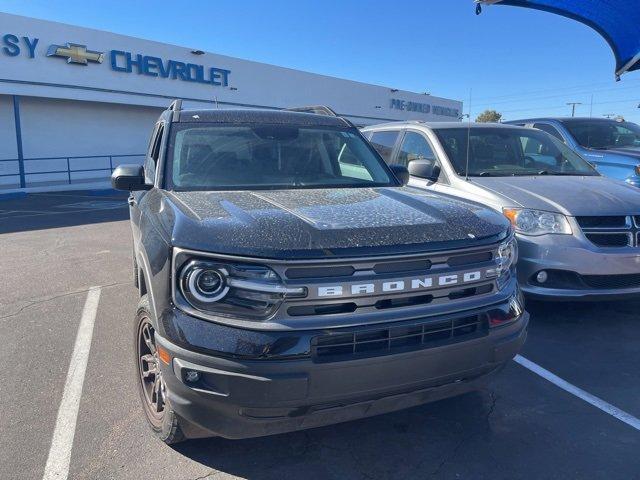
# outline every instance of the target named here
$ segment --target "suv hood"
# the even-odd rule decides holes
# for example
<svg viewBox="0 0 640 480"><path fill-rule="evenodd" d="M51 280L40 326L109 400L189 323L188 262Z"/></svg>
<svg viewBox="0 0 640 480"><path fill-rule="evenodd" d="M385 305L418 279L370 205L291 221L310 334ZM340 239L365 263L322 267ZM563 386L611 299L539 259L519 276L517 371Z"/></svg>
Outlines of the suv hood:
<svg viewBox="0 0 640 480"><path fill-rule="evenodd" d="M512 207L521 207L556 212L571 216L598 215L627 215L640 213L640 189L602 176L540 176L526 177L515 177L473 178L473 183L498 197L498 202L501 206Z"/></svg>
<svg viewBox="0 0 640 480"><path fill-rule="evenodd" d="M165 226L170 230L174 246L210 252L269 258L324 258L328 256L356 256L419 252L463 247L495 242L507 236L509 225L504 217L481 205L407 187L397 188L365 188L262 191L230 191L164 192L160 208L168 207L165 216Z"/></svg>

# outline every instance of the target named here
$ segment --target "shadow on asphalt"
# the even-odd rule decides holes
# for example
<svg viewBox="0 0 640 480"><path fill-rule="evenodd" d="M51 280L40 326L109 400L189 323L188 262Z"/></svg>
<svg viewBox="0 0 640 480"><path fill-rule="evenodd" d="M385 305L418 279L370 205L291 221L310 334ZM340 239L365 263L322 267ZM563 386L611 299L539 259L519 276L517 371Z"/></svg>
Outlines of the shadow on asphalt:
<svg viewBox="0 0 640 480"><path fill-rule="evenodd" d="M332 478L350 479L407 478L420 478L437 474L454 455L462 440L486 435L490 430L489 419L496 401L488 390L466 394L452 399L440 401L406 410L331 426L279 435L242 440L229 440L217 438L186 441L173 447L177 452L214 470L242 478L257 480L295 478L310 480Z"/></svg>
<svg viewBox="0 0 640 480"><path fill-rule="evenodd" d="M127 201L128 193L110 190L103 191L87 191L36 193L22 197L5 199L0 200L0 234L27 231L66 227L124 220L129 218Z"/></svg>

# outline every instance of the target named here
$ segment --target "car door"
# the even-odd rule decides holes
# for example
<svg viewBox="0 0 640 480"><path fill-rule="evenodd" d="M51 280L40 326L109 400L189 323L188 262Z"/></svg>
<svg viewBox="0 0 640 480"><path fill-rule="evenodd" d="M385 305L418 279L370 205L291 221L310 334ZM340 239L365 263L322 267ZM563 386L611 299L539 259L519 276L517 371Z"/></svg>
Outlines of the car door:
<svg viewBox="0 0 640 480"><path fill-rule="evenodd" d="M441 162L436 153L432 143L424 133L417 130L407 129L403 133L397 152L395 162L408 167L409 163L414 160L432 160L440 169L440 173L435 181L425 179L416 177L411 177L409 185L421 188L426 188L438 191L450 190L450 184L449 179Z"/></svg>

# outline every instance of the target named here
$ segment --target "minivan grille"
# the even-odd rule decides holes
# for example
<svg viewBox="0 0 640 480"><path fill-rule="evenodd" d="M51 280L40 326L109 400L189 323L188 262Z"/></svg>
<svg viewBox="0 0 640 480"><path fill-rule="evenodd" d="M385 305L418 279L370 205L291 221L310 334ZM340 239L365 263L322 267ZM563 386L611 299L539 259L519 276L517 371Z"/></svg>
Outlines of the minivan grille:
<svg viewBox="0 0 640 480"><path fill-rule="evenodd" d="M588 240L599 247L608 248L616 248L632 246L635 247L640 246L638 242L638 233L640 230L640 216L577 216L576 220Z"/></svg>
<svg viewBox="0 0 640 480"><path fill-rule="evenodd" d="M627 233L585 233L585 236L593 243L598 246L605 247L617 247L632 246L632 236Z"/></svg>
<svg viewBox="0 0 640 480"><path fill-rule="evenodd" d="M633 288L640 287L640 274L621 274L617 275L582 275L582 280L590 287L596 289L606 289L629 288Z"/></svg>

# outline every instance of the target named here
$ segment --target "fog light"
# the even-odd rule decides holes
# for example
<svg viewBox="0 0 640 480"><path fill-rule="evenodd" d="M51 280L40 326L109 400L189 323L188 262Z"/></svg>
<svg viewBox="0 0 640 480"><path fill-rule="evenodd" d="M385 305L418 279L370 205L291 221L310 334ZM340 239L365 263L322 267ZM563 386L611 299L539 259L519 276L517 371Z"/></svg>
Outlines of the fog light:
<svg viewBox="0 0 640 480"><path fill-rule="evenodd" d="M536 275L536 281L539 283L544 283L547 281L548 277L548 275L546 271L542 270Z"/></svg>
<svg viewBox="0 0 640 480"><path fill-rule="evenodd" d="M190 383L194 383L198 381L200 378L200 372L192 370L187 370L185 373L185 380Z"/></svg>

